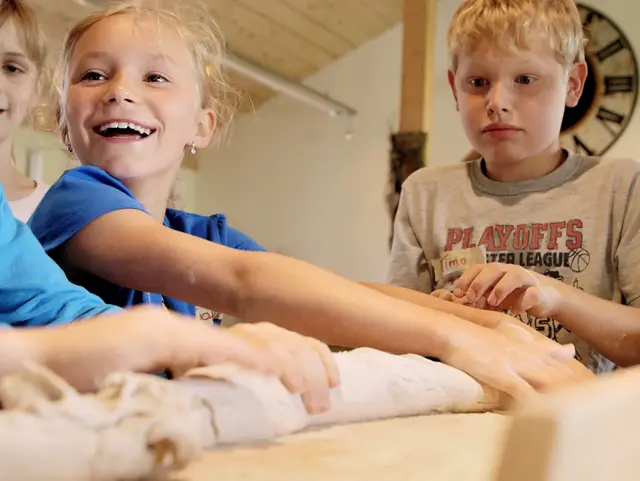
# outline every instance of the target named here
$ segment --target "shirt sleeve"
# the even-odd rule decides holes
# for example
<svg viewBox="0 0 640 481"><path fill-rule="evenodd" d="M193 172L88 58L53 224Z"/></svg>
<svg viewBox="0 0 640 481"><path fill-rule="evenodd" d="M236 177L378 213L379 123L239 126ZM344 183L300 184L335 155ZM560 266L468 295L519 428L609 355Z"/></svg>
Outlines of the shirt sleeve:
<svg viewBox="0 0 640 481"><path fill-rule="evenodd" d="M417 199L413 199L410 190L403 188L400 198L398 209L395 217L389 267L387 277L387 283L394 285L427 293L432 291L433 281L430 268L423 249L420 244L412 224L411 211Z"/></svg>
<svg viewBox="0 0 640 481"><path fill-rule="evenodd" d="M612 214L614 219L622 213L622 217L619 224L621 228L619 242L615 251L615 264L617 268L620 288L626 304L636 307L640 307L640 242L638 236L640 232L640 168L629 176L630 180L624 192L617 194Z"/></svg>
<svg viewBox="0 0 640 481"><path fill-rule="evenodd" d="M237 230L232 228L228 228L227 236L227 240L228 246L239 250L252 251L264 252L267 250L251 237Z"/></svg>
<svg viewBox="0 0 640 481"><path fill-rule="evenodd" d="M108 305L84 289L69 282L62 270L46 254L28 227L14 217L4 197L4 193L0 187L0 248L2 252L0 256L0 328L55 325L68 323L78 319L119 311L117 307Z"/></svg>
<svg viewBox="0 0 640 481"><path fill-rule="evenodd" d="M53 184L45 195L28 222L29 226L45 250L49 252L59 247L94 220L110 212L126 209L132 209L146 212L141 203L135 199L129 190L119 181L100 169L93 167L84 166L66 171L57 182Z"/></svg>

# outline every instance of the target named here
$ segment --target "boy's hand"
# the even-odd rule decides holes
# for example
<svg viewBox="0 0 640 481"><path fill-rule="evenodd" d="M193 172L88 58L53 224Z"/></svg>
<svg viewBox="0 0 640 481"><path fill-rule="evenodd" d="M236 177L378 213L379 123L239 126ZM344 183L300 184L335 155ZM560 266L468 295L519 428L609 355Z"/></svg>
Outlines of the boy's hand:
<svg viewBox="0 0 640 481"><path fill-rule="evenodd" d="M528 312L538 317L552 317L561 301L559 288L563 285L557 281L548 278L517 265L498 263L489 264L475 265L466 271L457 279L453 295L457 300L453 302L465 302L479 308L498 310L509 310L515 314Z"/></svg>
<svg viewBox="0 0 640 481"><path fill-rule="evenodd" d="M474 303L469 301L466 297L462 296L457 296L452 292L448 290L444 289L437 289L431 293L432 296L445 301L476 308L481 309L488 309L486 303L486 299L483 297L479 299Z"/></svg>
<svg viewBox="0 0 640 481"><path fill-rule="evenodd" d="M309 414L327 411L330 407L330 388L336 387L340 384L339 371L333 355L328 346L313 338L304 336L268 323L258 323L254 324L240 323L229 328L230 332L241 337L251 344L266 352L275 359L279 368L279 375L284 385L292 392L300 394Z"/></svg>

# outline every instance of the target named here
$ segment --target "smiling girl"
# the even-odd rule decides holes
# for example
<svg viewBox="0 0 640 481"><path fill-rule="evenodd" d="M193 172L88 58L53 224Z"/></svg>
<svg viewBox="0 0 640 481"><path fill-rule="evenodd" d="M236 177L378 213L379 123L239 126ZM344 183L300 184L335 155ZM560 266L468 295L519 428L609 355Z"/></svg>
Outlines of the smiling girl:
<svg viewBox="0 0 640 481"><path fill-rule="evenodd" d="M229 119L228 88L222 72L223 48L208 14L190 16L173 11L134 4L122 4L88 17L70 31L65 41L61 65L61 95L59 119L62 138L83 166L66 172L51 188L29 223L50 256L59 263L72 279L109 302L124 306L139 304L165 304L169 309L194 315L194 304L226 313L249 322L267 321L331 344L347 347L367 346L398 353L412 352L436 357L520 399L536 389L563 383L574 375L563 361L572 356L571 350L555 344L511 340L496 330L479 326L460 318L390 297L295 259L266 252L249 237L228 227L223 215L206 217L167 208L169 194L186 152L204 148Z"/></svg>

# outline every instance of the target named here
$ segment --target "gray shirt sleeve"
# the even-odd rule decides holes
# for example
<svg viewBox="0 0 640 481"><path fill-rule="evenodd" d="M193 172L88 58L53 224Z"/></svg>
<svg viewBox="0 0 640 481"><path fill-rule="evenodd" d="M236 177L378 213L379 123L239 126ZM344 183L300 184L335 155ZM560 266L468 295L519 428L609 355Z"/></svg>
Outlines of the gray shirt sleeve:
<svg viewBox="0 0 640 481"><path fill-rule="evenodd" d="M430 266L425 256L424 251L416 235L412 221L412 215L411 208L417 205L412 198L412 193L409 187L403 187L394 223L393 236L390 258L390 265L387 276L387 283L427 293L431 292L433 288L433 280Z"/></svg>
<svg viewBox="0 0 640 481"><path fill-rule="evenodd" d="M615 197L620 200L619 205L615 205L612 210L623 213L620 228L620 238L615 253L615 261L617 265L619 285L626 304L635 307L640 307L640 170L632 173L632 180L627 184L629 192L621 192Z"/></svg>

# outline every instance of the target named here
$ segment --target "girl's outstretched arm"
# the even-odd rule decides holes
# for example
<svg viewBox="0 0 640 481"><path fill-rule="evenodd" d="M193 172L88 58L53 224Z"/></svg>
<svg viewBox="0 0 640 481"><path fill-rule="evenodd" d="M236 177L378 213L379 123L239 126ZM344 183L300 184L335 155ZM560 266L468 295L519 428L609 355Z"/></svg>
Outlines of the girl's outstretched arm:
<svg viewBox="0 0 640 481"><path fill-rule="evenodd" d="M551 387L573 379L576 375L564 362L573 352L559 345L514 341L492 330L451 315L388 296L301 261L275 254L233 250L162 226L145 213L133 210L117 210L104 215L91 222L64 244L63 262L119 285L135 289L159 293L205 307L212 308L250 322L269 322L320 340L328 344L350 347L368 346L394 353L414 353L436 357L509 394L521 398L536 389Z"/></svg>

